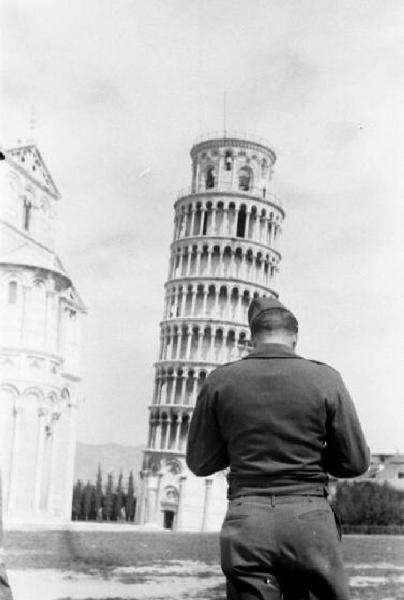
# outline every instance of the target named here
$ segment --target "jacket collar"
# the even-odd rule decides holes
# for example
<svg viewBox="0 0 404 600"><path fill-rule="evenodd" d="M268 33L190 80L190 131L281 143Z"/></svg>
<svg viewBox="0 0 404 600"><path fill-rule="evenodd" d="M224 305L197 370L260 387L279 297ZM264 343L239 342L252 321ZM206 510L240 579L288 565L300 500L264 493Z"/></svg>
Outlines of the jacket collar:
<svg viewBox="0 0 404 600"><path fill-rule="evenodd" d="M261 345L254 349L251 353L247 355L244 359L255 358L301 358L292 349L285 345L277 343L267 343Z"/></svg>

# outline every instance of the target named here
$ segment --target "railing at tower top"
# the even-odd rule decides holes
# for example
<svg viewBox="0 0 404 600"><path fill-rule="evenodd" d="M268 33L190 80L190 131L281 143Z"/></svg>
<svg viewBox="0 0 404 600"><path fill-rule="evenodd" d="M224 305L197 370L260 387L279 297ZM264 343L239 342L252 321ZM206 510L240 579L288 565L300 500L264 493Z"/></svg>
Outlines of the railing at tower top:
<svg viewBox="0 0 404 600"><path fill-rule="evenodd" d="M177 199L191 195L198 194L230 192L239 195L253 196L273 204L282 208L282 204L278 196L273 193L268 191L265 187L251 187L248 189L236 189L234 185L221 183L219 185L203 189L196 189L196 186L189 186L180 190L177 194Z"/></svg>
<svg viewBox="0 0 404 600"><path fill-rule="evenodd" d="M232 131L216 131L207 133L200 136L193 141L193 147L201 143L216 140L236 139L240 141L256 143L268 149L275 154L275 152L268 140L261 136L253 134L247 132L243 132L231 130Z"/></svg>

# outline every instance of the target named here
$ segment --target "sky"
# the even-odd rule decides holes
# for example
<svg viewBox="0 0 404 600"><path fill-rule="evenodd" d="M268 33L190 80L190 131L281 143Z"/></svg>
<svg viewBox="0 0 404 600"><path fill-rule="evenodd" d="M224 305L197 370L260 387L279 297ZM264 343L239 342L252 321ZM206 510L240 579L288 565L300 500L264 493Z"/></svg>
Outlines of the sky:
<svg viewBox="0 0 404 600"><path fill-rule="evenodd" d="M58 252L88 308L83 359L83 393L78 440L90 443L142 444L146 441L148 413L153 387L153 363L157 359L169 246L173 233L173 206L178 190L190 185L190 147L199 135L223 130L223 94L227 92L226 128L267 137L277 154L272 190L279 195L286 211L281 244L282 256L278 289L281 300L297 314L300 326L299 354L329 363L341 372L358 410L368 442L374 452L404 451L404 416L403 225L404 77L404 5L401 0L275 0L132 0L2 0L0 22L0 129L2 146L13 147L20 140L34 139L61 193L59 216Z"/></svg>

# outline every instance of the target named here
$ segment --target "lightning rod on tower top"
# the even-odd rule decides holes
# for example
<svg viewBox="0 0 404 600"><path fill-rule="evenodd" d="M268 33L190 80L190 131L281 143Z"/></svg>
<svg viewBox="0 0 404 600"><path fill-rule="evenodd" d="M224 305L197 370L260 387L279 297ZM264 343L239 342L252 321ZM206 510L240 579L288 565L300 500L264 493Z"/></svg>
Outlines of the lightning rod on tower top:
<svg viewBox="0 0 404 600"><path fill-rule="evenodd" d="M224 137L226 137L226 95L227 95L225 90L224 93L223 110L223 114L224 132Z"/></svg>

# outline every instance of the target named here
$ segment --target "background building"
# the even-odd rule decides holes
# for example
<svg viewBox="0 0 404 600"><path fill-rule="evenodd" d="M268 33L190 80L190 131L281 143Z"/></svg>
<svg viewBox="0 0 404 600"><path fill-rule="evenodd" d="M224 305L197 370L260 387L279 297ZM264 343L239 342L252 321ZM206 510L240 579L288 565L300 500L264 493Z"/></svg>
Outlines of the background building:
<svg viewBox="0 0 404 600"><path fill-rule="evenodd" d="M364 480L373 481L380 484L388 483L392 487L399 490L404 490L404 455L397 452L394 454L379 453L371 455L371 461L369 470L363 475L355 480Z"/></svg>
<svg viewBox="0 0 404 600"><path fill-rule="evenodd" d="M85 308L79 296L55 251L56 215L60 196L39 152L34 143L2 152L0 156L0 420L0 458L3 488L3 512L6 520L19 520L70 519L75 445L76 412L79 399L80 370L81 322Z"/></svg>
<svg viewBox="0 0 404 600"><path fill-rule="evenodd" d="M241 358L248 350L249 336L247 312L251 299L260 296L276 296L276 276L280 260L279 241L284 212L278 200L271 192L272 168L276 159L274 152L264 141L227 134L200 140L191 148L192 168L192 182L190 188L181 192L175 204L174 233L169 264L168 280L165 285L165 308L161 329L160 352L156 367L154 395L150 408L149 437L144 456L141 485L137 508L137 522L154 524L178 530L216 530L220 527L226 506L226 478L224 473L205 478L197 478L190 473L185 464L184 455L189 423L198 392L207 374L220 364Z"/></svg>

